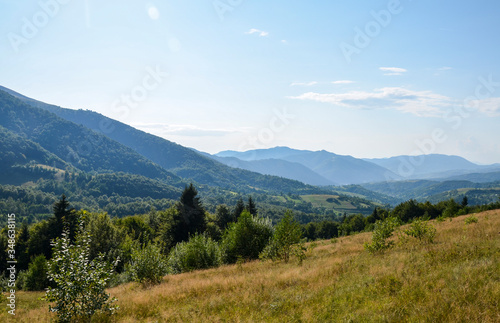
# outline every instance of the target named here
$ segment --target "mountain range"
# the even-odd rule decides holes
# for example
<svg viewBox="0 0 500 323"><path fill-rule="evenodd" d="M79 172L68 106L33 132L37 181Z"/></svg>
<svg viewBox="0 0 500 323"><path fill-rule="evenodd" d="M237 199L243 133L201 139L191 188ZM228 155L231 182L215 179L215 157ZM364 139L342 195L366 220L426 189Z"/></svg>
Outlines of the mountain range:
<svg viewBox="0 0 500 323"><path fill-rule="evenodd" d="M192 182L207 193L213 203L228 203L241 194L257 194L262 202L312 213L325 212L324 206L334 205L323 201L346 201L344 209L365 213L377 205L389 204L393 205L407 198L434 198L457 197L467 190L475 190L479 201L483 201L482 190L488 190L486 199L493 199L498 185L492 182L500 180L500 165L478 165L457 156L436 155L402 156L380 159L362 159L324 151L299 150L286 147L251 150L246 152L224 151L213 155L182 146L168 140L142 131L93 111L67 109L36 100L0 86L0 185L15 185L1 190L2 198L24 195L36 200L46 200L47 194L57 195L70 190L82 205L104 205L102 198L107 196L126 197L125 203L134 203L135 213L140 212L150 203L148 199L175 199L186 184ZM127 211L114 209L117 215ZM161 206L167 202L154 202ZM90 200L99 197L100 202Z"/></svg>
<svg viewBox="0 0 500 323"><path fill-rule="evenodd" d="M381 159L360 159L349 156L338 155L324 150L320 151L298 150L285 147L274 147L276 148L252 150L244 152L230 151L223 151L213 155L217 160L226 164L269 174L291 178L313 185L340 185L359 184L417 179L445 179L449 177L475 173L484 173L500 171L500 164L484 166L475 164L461 157L435 154L415 156L399 156ZM304 168L300 168L296 165L301 164ZM265 165L265 169L262 169L261 165Z"/></svg>

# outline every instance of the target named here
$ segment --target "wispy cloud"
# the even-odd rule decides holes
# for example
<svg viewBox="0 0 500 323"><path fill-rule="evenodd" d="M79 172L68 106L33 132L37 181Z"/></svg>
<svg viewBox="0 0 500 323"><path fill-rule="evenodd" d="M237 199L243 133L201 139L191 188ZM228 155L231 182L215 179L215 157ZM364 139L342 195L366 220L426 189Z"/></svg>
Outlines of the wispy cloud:
<svg viewBox="0 0 500 323"><path fill-rule="evenodd" d="M339 80L331 82L333 84L351 84L356 82L349 80Z"/></svg>
<svg viewBox="0 0 500 323"><path fill-rule="evenodd" d="M294 82L289 85L291 86L312 86L318 84L318 82L314 81L310 81L312 82Z"/></svg>
<svg viewBox="0 0 500 323"><path fill-rule="evenodd" d="M177 125L161 123L136 123L131 126L144 131L150 133L163 137L167 138L170 136L217 136L215 137L222 136L233 133L242 132L246 131L246 129L237 129L233 128L229 129L215 128L203 128L198 126L192 125Z"/></svg>
<svg viewBox="0 0 500 323"><path fill-rule="evenodd" d="M438 69L440 71L452 70L454 68L445 66Z"/></svg>
<svg viewBox="0 0 500 323"><path fill-rule="evenodd" d="M474 107L480 112L490 117L496 117L500 116L500 98L498 97L491 97L493 98L489 98L480 100L474 100L467 102L467 107Z"/></svg>
<svg viewBox="0 0 500 323"><path fill-rule="evenodd" d="M258 29L253 28L248 31L244 33L247 34L257 34L262 37L265 37L269 35L269 32L260 30Z"/></svg>
<svg viewBox="0 0 500 323"><path fill-rule="evenodd" d="M310 100L320 102L328 103L353 109L391 109L424 117L435 117L442 116L444 110L451 107L454 101L451 98L428 91L415 91L399 87L386 87L369 92L367 91L352 91L344 93L336 93L326 94L310 92L294 97L289 97L293 99Z"/></svg>
<svg viewBox="0 0 500 323"><path fill-rule="evenodd" d="M401 75L406 72L407 72L407 70L403 68L393 67L380 67L379 70L386 72L384 75L389 76Z"/></svg>

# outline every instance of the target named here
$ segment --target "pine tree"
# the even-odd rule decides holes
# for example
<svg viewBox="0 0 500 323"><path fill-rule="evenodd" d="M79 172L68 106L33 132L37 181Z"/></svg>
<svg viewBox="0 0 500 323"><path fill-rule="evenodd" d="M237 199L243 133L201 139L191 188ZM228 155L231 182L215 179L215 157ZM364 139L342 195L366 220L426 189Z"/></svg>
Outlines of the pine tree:
<svg viewBox="0 0 500 323"><path fill-rule="evenodd" d="M239 217L241 214L245 209L245 207L242 199L240 198L237 202L233 211L233 221L231 222L236 222Z"/></svg>
<svg viewBox="0 0 500 323"><path fill-rule="evenodd" d="M191 184L185 188L181 196L180 201L176 204L175 208L177 212L172 212L171 217L171 222L168 226L168 235L170 235L170 242L168 243L169 247L173 247L176 243L188 240L190 236L196 233L203 233L206 229L207 223L205 213L205 211L201 202L197 196L198 192L194 186Z"/></svg>
<svg viewBox="0 0 500 323"><path fill-rule="evenodd" d="M257 214L257 209L255 204L251 196L249 196L248 201L248 205L247 203L246 209L251 215L256 216Z"/></svg>
<svg viewBox="0 0 500 323"><path fill-rule="evenodd" d="M70 205L66 198L67 197L63 194L60 200L54 204L53 210L54 216L49 220L50 228L49 236L50 240L58 238L63 232L65 223L66 221L69 227L70 233L69 237L72 242L75 238L75 234L78 229L78 222L76 213L74 209L69 207Z"/></svg>
<svg viewBox="0 0 500 323"><path fill-rule="evenodd" d="M229 223L234 222L233 216L232 215L230 211L226 205L218 205L216 209L216 223L218 227L222 230L223 230L227 227Z"/></svg>

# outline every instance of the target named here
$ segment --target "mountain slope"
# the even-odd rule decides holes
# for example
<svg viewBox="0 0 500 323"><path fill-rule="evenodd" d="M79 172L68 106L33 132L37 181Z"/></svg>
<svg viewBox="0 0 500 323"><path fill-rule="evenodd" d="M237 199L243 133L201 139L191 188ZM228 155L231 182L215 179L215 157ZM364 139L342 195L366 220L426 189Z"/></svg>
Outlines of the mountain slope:
<svg viewBox="0 0 500 323"><path fill-rule="evenodd" d="M187 148L154 135L149 134L95 112L87 110L75 110L67 109L48 104L28 98L20 94L10 90L18 98L26 103L51 112L68 121L81 125L105 136L133 150L167 170L181 177L193 180L198 183L247 192L258 190L263 190L299 192L303 191L314 192L319 189L304 184L298 181L261 174L242 169L232 168Z"/></svg>
<svg viewBox="0 0 500 323"><path fill-rule="evenodd" d="M91 130L63 119L47 111L29 105L3 91L0 91L0 125L12 132L27 139L37 143L46 150L52 153L61 159L79 169L87 172L91 171L102 172L110 171L131 173L145 176L150 178L178 182L179 178L163 169L132 150L106 137Z"/></svg>

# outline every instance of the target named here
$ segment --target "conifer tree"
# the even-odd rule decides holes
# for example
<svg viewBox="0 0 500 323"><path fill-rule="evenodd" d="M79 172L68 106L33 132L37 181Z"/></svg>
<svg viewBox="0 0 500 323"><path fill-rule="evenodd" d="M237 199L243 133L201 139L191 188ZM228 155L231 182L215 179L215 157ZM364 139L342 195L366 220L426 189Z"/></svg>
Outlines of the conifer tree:
<svg viewBox="0 0 500 323"><path fill-rule="evenodd" d="M251 196L249 196L248 201L248 205L247 203L246 209L251 215L256 216L257 214L257 209L255 204Z"/></svg>

